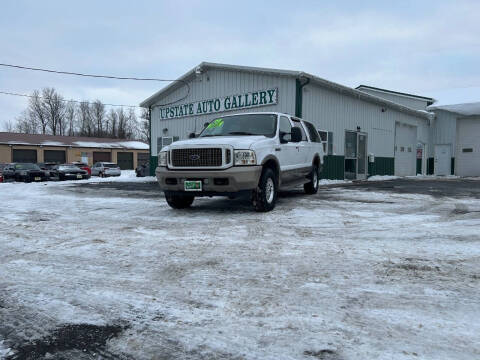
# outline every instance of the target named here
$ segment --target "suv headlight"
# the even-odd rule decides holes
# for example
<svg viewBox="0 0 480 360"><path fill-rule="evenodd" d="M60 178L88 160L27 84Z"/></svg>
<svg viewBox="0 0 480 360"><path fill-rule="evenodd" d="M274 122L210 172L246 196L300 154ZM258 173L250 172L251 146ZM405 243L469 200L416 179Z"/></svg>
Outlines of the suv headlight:
<svg viewBox="0 0 480 360"><path fill-rule="evenodd" d="M167 151L160 151L158 155L158 166L165 167L167 166Z"/></svg>
<svg viewBox="0 0 480 360"><path fill-rule="evenodd" d="M256 156L254 151L250 150L235 150L234 153L234 166L252 165L256 165Z"/></svg>

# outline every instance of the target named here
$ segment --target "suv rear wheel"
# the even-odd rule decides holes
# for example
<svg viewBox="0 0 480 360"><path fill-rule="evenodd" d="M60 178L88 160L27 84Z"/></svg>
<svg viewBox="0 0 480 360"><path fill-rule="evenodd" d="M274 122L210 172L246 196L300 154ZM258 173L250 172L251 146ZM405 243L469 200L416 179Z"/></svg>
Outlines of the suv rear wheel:
<svg viewBox="0 0 480 360"><path fill-rule="evenodd" d="M254 207L256 211L261 212L267 212L272 210L275 206L276 201L277 197L277 187L278 182L274 171L270 168L265 168L262 173L257 189L254 190L252 202Z"/></svg>
<svg viewBox="0 0 480 360"><path fill-rule="evenodd" d="M311 181L308 183L304 184L304 190L306 194L315 194L318 192L319 180L319 170L317 165L313 165L312 170L310 177Z"/></svg>
<svg viewBox="0 0 480 360"><path fill-rule="evenodd" d="M166 191L165 194L165 198L169 206L175 209L182 209L190 207L194 200L194 196L188 195L178 195L170 194L172 193Z"/></svg>

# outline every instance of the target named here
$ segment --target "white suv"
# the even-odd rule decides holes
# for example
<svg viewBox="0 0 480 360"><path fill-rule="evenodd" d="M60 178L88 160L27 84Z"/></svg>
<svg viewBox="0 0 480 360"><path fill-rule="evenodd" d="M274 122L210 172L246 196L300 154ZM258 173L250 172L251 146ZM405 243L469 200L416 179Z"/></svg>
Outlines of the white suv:
<svg viewBox="0 0 480 360"><path fill-rule="evenodd" d="M313 194L317 192L319 175L323 164L324 151L317 131L312 123L286 114L261 112L230 115L216 118L207 125L198 137L176 142L161 149L158 155L157 179L169 205L174 208L185 208L190 206L196 196L224 196L235 197L238 193L247 192L251 194L253 205L256 211L269 211L274 208L278 190L303 184L306 194Z"/></svg>

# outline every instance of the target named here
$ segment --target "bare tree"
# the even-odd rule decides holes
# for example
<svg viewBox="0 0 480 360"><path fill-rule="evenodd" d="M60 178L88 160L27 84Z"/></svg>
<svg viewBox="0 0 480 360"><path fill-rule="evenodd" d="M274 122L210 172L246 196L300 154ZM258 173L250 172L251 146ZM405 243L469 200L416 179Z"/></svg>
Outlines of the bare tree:
<svg viewBox="0 0 480 360"><path fill-rule="evenodd" d="M150 143L150 113L148 109L142 109L141 115L140 115L139 134L140 139L147 142L148 143Z"/></svg>
<svg viewBox="0 0 480 360"><path fill-rule="evenodd" d="M15 128L16 132L30 134L34 134L38 133L39 127L36 117L32 116L30 112L28 110L24 110L18 118L17 116Z"/></svg>
<svg viewBox="0 0 480 360"><path fill-rule="evenodd" d="M93 123L95 126L94 136L101 137L102 137L104 132L105 112L105 105L100 102L100 100L97 100L91 104L91 114Z"/></svg>
<svg viewBox="0 0 480 360"><path fill-rule="evenodd" d="M15 132L15 124L10 120L8 120L4 123L3 127L6 132Z"/></svg>
<svg viewBox="0 0 480 360"><path fill-rule="evenodd" d="M106 133L108 137L112 137L112 138L116 137L117 132L118 128L118 117L117 113L114 109L110 109L110 112L108 113L107 120L108 132Z"/></svg>
<svg viewBox="0 0 480 360"><path fill-rule="evenodd" d="M73 136L75 135L75 131L76 123L75 125L76 115L76 110L77 108L75 102L71 101L69 101L66 105L65 114L65 118L64 123L67 130L63 133L69 136Z"/></svg>
<svg viewBox="0 0 480 360"><path fill-rule="evenodd" d="M35 90L29 100L28 115L30 119L31 124L36 123L39 125L42 134L46 134L47 127L48 123L47 117L46 117L42 99L38 90Z"/></svg>
<svg viewBox="0 0 480 360"><path fill-rule="evenodd" d="M44 88L42 91L42 100L41 104L43 111L45 117L49 128L52 135L63 135L64 125L62 124L64 119L66 106L63 97L56 92L54 88Z"/></svg>
<svg viewBox="0 0 480 360"><path fill-rule="evenodd" d="M81 102L79 106L79 110L78 114L79 118L79 134L82 136L89 136L87 137L93 136L93 131L90 107L88 102Z"/></svg>

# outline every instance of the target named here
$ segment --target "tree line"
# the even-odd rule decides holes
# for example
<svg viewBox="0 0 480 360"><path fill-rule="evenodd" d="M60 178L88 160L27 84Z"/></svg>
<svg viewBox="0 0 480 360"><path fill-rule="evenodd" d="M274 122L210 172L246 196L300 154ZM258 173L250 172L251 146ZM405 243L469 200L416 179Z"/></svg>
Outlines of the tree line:
<svg viewBox="0 0 480 360"><path fill-rule="evenodd" d="M27 108L11 123L7 123L7 131L31 134L41 134L108 138L139 139L149 142L149 126L148 111L143 108L139 120L133 108L126 108L120 107L107 109L105 105L99 100L92 102L76 102L67 100L53 88L44 88L40 90L35 90L29 99Z"/></svg>

